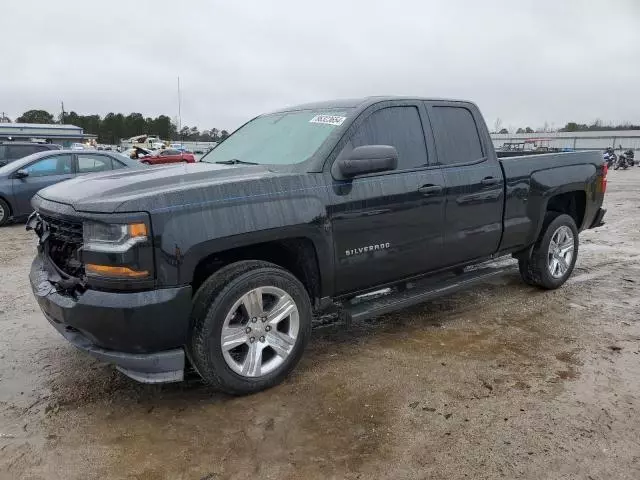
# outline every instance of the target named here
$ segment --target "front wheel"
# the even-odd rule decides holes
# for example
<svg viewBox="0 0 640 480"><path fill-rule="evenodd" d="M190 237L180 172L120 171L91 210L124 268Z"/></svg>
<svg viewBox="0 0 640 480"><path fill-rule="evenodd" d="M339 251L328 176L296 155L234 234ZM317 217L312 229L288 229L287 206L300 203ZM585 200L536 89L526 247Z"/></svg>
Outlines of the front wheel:
<svg viewBox="0 0 640 480"><path fill-rule="evenodd" d="M521 276L526 283L548 289L555 289L561 286L570 276L574 268L577 259L579 243L578 232L574 219L568 215L557 212L548 212L545 217L542 232L534 247L530 257L519 260L519 268Z"/></svg>
<svg viewBox="0 0 640 480"><path fill-rule="evenodd" d="M242 261L227 266L215 273L205 281L194 297L191 320L193 325L189 349L189 357L198 372L207 383L230 394L248 394L271 387L279 383L287 376L300 360L311 333L312 309L306 290L297 278L287 271L273 264L257 261Z"/></svg>
<svg viewBox="0 0 640 480"><path fill-rule="evenodd" d="M9 206L4 200L0 198L0 226L2 226L7 223L10 217L10 208Z"/></svg>

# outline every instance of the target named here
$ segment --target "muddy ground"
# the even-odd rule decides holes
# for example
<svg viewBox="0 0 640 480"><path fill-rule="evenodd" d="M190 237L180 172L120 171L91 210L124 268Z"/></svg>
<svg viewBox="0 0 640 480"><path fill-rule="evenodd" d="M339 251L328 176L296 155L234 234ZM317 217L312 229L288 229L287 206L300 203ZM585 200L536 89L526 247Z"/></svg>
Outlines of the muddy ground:
<svg viewBox="0 0 640 480"><path fill-rule="evenodd" d="M607 197L607 226L581 234L580 258L573 276L561 290L545 292L523 285L515 273L493 283L348 329L334 326L318 329L303 360L289 380L272 390L244 398L232 398L211 391L196 381L164 386L140 385L73 348L46 323L29 291L27 274L36 241L20 224L0 229L0 479L101 479L348 478L424 478L639 479L640 469L640 167L624 172L611 172Z"/></svg>

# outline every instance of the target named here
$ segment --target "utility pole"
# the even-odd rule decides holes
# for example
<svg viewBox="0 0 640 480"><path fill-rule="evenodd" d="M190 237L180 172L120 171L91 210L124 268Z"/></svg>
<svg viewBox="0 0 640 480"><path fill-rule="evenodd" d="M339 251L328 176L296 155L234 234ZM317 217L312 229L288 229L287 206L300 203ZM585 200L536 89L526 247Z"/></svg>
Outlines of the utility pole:
<svg viewBox="0 0 640 480"><path fill-rule="evenodd" d="M181 127L181 97L180 82L180 78L179 76L177 77L178 83L178 132L180 135Z"/></svg>
<svg viewBox="0 0 640 480"><path fill-rule="evenodd" d="M64 104L62 100L61 103L61 119L60 123L63 124L64 124L64 115L65 117Z"/></svg>

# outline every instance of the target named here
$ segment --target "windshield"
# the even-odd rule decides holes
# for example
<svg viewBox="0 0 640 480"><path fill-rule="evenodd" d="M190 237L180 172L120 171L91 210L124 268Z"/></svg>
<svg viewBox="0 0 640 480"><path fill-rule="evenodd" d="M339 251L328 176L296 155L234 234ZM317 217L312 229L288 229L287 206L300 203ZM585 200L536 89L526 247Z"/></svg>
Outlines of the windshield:
<svg viewBox="0 0 640 480"><path fill-rule="evenodd" d="M334 129L343 124L346 119L347 111L343 109L339 111L324 111L310 110L279 113L259 117L248 123L204 156L201 161L212 163L237 161L246 163L288 165L302 162L314 154Z"/></svg>

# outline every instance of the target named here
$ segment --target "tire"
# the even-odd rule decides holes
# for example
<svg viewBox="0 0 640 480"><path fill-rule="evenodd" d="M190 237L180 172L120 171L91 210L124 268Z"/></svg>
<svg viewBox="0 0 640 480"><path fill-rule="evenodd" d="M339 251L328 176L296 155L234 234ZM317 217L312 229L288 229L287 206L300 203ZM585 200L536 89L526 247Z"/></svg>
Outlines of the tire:
<svg viewBox="0 0 640 480"><path fill-rule="evenodd" d="M0 198L0 226L2 226L6 224L11 216L11 211L10 207L7 202Z"/></svg>
<svg viewBox="0 0 640 480"><path fill-rule="evenodd" d="M574 219L568 215L557 212L547 212L541 233L533 248L530 258L519 259L519 269L521 276L525 283L547 289L555 289L561 286L570 276L574 268L577 259L579 243L578 231ZM551 239L561 240L559 247L564 243L566 247L556 251L555 255L550 252ZM567 237L563 237L562 233L571 233L571 243ZM566 270L563 266L563 262L559 261L559 257L563 258ZM562 251L571 252L570 257ZM573 248L569 251L569 242ZM563 238L567 241L562 242Z"/></svg>
<svg viewBox="0 0 640 480"><path fill-rule="evenodd" d="M191 317L191 338L187 350L190 361L205 382L217 389L230 394L241 395L257 392L279 384L299 362L311 334L312 312L310 300L302 283L289 272L273 264L260 261L241 261L222 268L207 279L194 295ZM293 311L276 322L278 316L272 307L276 304L289 307L292 302L298 316ZM263 292L260 296L261 305L249 301L252 312L241 303L243 298L254 299L258 287ZM223 328L229 332L230 345L238 344L232 348L222 346ZM250 291L254 295L247 298Z"/></svg>

